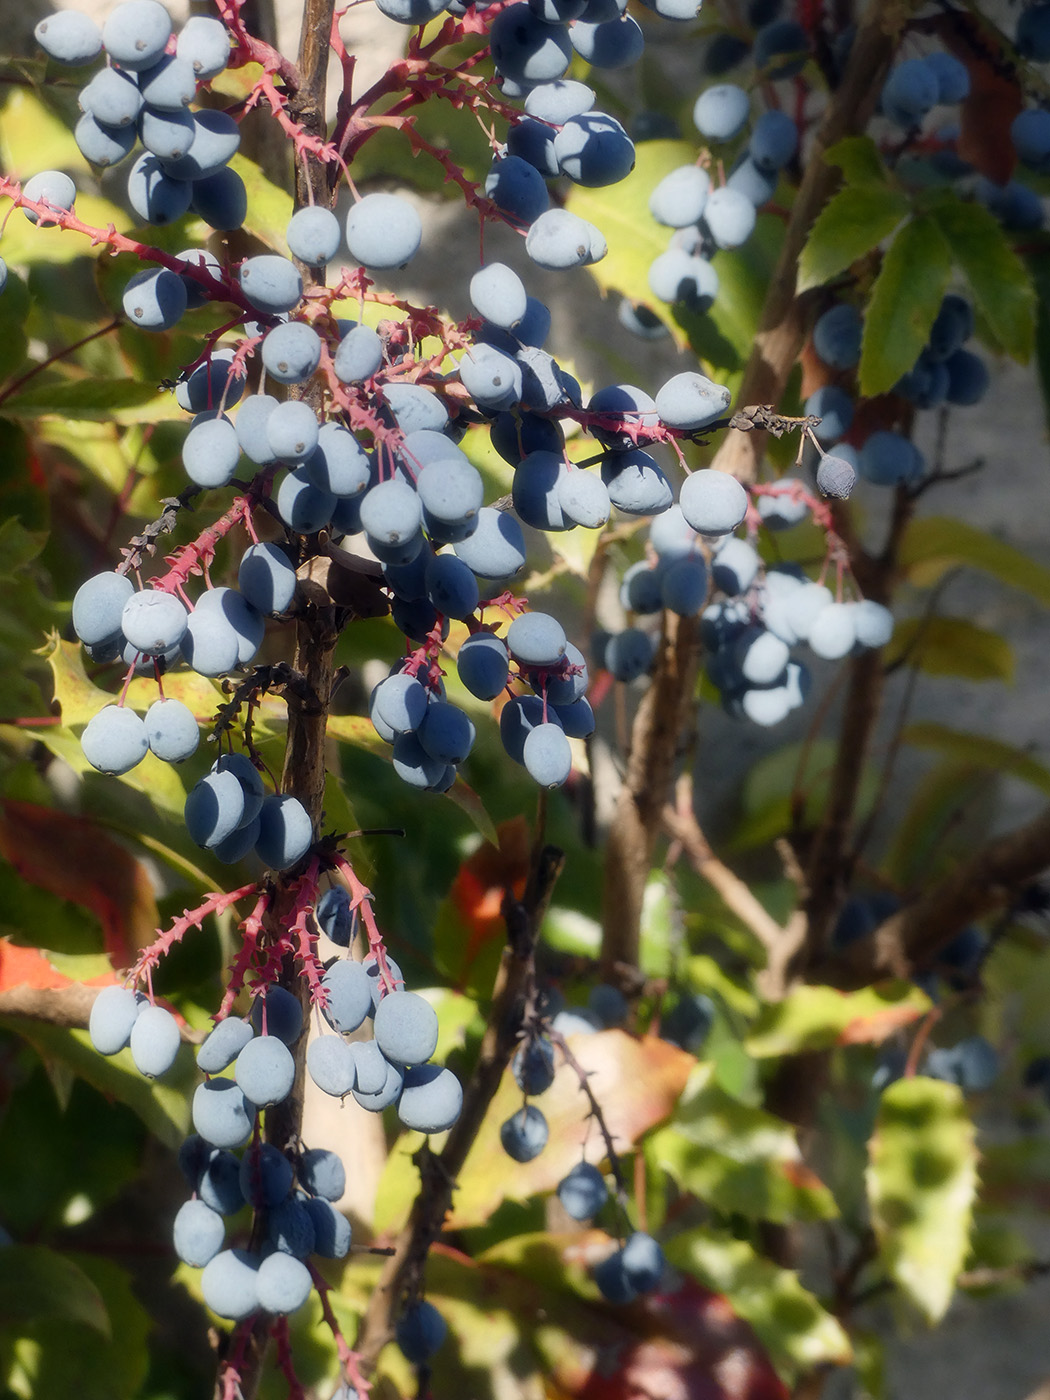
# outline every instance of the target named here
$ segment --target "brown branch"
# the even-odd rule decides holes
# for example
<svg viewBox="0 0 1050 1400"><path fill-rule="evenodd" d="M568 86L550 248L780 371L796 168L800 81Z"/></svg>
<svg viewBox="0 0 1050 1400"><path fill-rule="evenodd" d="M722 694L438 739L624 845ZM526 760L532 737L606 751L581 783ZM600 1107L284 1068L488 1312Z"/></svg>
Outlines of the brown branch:
<svg viewBox="0 0 1050 1400"><path fill-rule="evenodd" d="M83 1029L87 1027L92 1006L102 987L74 983L60 988L38 988L23 984L0 991L0 1016L39 1021L62 1027ZM184 1023L180 1023L180 1034L184 1043L199 1044L204 1037L204 1032L196 1030Z"/></svg>
<svg viewBox="0 0 1050 1400"><path fill-rule="evenodd" d="M807 968L807 980L853 990L887 978L908 979L921 968L963 928L985 914L1009 906L1019 889L1050 867L1050 807L1046 807L1037 817L1004 836L992 839L934 884L921 898L880 925L871 938L857 941L832 957L823 957Z"/></svg>
<svg viewBox="0 0 1050 1400"><path fill-rule="evenodd" d="M699 634L696 620L664 613L664 626L649 687L640 703L633 722L627 768L608 835L603 893L603 939L599 970L606 980L615 981L617 965L637 966L642 905L654 847L666 804L670 800L676 762L691 705L699 656Z"/></svg>
<svg viewBox="0 0 1050 1400"><path fill-rule="evenodd" d="M766 952L767 966L760 975L761 991L768 1000L782 999L789 985L788 969L806 937L807 921L804 909L797 907L784 926L778 923L755 896L747 883L714 854L697 819L693 804L691 776L684 774L677 784L676 805L664 808L663 827L679 844L696 873L710 885L726 906L752 933ZM804 875L786 841L781 850L786 873L800 892L804 889Z"/></svg>
<svg viewBox="0 0 1050 1400"><path fill-rule="evenodd" d="M551 1042L558 1050L571 1070L576 1074L580 1090L588 1100L588 1117L597 1123L616 1188L616 1194L621 1207L626 1207L628 1200L628 1190L619 1155L616 1150L614 1141L603 1112L589 1081L589 1075L574 1055L565 1037L549 1026L546 1033Z"/></svg>
<svg viewBox="0 0 1050 1400"><path fill-rule="evenodd" d="M456 1181L516 1047L532 987L534 975L533 955L541 923L563 864L563 854L554 847L544 847L534 855L531 873L520 903L506 896L503 909L509 935L494 987L493 1001L477 1064L464 1092L463 1108L440 1154L432 1154L426 1144L417 1156L422 1183L409 1218L382 1273L362 1322L356 1348L363 1372L373 1372L380 1351L393 1334L393 1326L404 1294L419 1288L428 1250L439 1234L452 1202Z"/></svg>
<svg viewBox="0 0 1050 1400"><path fill-rule="evenodd" d="M325 745L327 723L334 683L334 651L345 615L319 588L312 588L306 606L297 619L293 671L303 682L286 690L288 723L281 791L298 799L309 813L316 837L322 819L326 776ZM335 0L305 0L298 64L298 83L287 104L288 117L307 135L324 143L328 45ZM303 1034L294 1048L296 1071L293 1091L285 1101L266 1110L265 1140L284 1151L293 1150L301 1136L307 1035ZM238 1374L240 1396L252 1400L258 1393L269 1340L269 1323L264 1319L257 1319ZM304 145L295 173L295 207L313 202L330 203L325 165ZM297 879L282 874L275 879L274 895L264 918L264 940L277 943L293 918ZM290 953L283 958L278 982L299 999L306 1014L310 989ZM323 273L301 267L306 294L323 283ZM319 412L322 407L322 390L315 382L301 396Z"/></svg>
<svg viewBox="0 0 1050 1400"><path fill-rule="evenodd" d="M754 894L748 884L718 858L711 848L693 810L691 781L684 777L679 784L675 806L668 804L662 814L662 824L667 833L679 842L694 871L712 887L729 910L746 925L769 955L784 938L785 930L768 912Z"/></svg>
<svg viewBox="0 0 1050 1400"><path fill-rule="evenodd" d="M823 947L833 918L851 878L852 870L846 857L851 840L854 815L874 729L880 710L884 679L881 651L866 651L849 662L849 680L829 793L821 824L816 834L808 863L807 878L809 893L807 908L810 926L809 949Z"/></svg>
<svg viewBox="0 0 1050 1400"><path fill-rule="evenodd" d="M808 962L822 955L828 943L833 920L850 881L857 855L852 834L861 784L881 707L886 678L881 649L863 652L849 663L849 679L827 804L809 853L806 875L807 936L786 970L788 979L805 975ZM849 506L844 501L835 505L835 529L849 552L850 567L865 596L884 603L890 596L896 574L899 549L915 505L905 488L896 489L893 513L882 551L876 555L866 553L858 540Z"/></svg>
<svg viewBox="0 0 1050 1400"><path fill-rule="evenodd" d="M119 328L122 321L115 319L87 334L75 342L54 352L5 386L0 394L0 405L12 397L35 376L89 343Z"/></svg>
<svg viewBox="0 0 1050 1400"><path fill-rule="evenodd" d="M1000 1267L984 1266L966 1270L958 1276L957 1287L965 1289L972 1289L994 1287L1020 1282L1031 1282L1050 1273L1050 1261L1042 1260L1030 1260ZM1050 1400L1050 1382L1042 1387L1035 1393Z"/></svg>
<svg viewBox="0 0 1050 1400"><path fill-rule="evenodd" d="M806 329L806 297L796 296L798 262L813 222L839 183L839 171L824 160L825 151L846 137L864 130L873 111L897 41L894 29L905 21L909 4L875 0L868 10L854 40L842 82L832 96L808 153L805 171L789 219L764 304L757 333L738 396L738 403L778 405L803 345ZM746 482L756 481L766 439L763 432L733 432L726 436L712 464Z"/></svg>

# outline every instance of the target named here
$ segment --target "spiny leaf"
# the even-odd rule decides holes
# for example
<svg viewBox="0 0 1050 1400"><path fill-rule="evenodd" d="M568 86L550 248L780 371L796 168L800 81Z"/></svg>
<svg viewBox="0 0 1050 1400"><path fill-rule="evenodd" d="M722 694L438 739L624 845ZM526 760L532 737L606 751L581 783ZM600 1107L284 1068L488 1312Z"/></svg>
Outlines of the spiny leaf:
<svg viewBox="0 0 1050 1400"><path fill-rule="evenodd" d="M869 1144L869 1163L866 1178L873 1225L883 1266L932 1324L941 1320L947 1310L969 1249L970 1228L977 1183L975 1130L958 1085L915 1076L897 1081L886 1089L881 1098L877 1123Z"/></svg>
<svg viewBox="0 0 1050 1400"><path fill-rule="evenodd" d="M655 1158L680 1186L725 1215L740 1214L748 1218L785 1222L801 1219L831 1219L839 1213L829 1190L802 1160L792 1127L766 1111L741 1102L715 1083L714 1066L706 1063L697 1068L670 1124L655 1134L649 1146Z"/></svg>
<svg viewBox="0 0 1050 1400"><path fill-rule="evenodd" d="M4 400L3 409L5 416L32 420L55 415L71 420L160 421L184 416L170 395L158 394L156 384L126 380L88 377L31 386Z"/></svg>
<svg viewBox="0 0 1050 1400"><path fill-rule="evenodd" d="M873 250L896 229L908 212L909 205L903 195L885 185L849 185L831 197L814 222L799 261L798 291L802 292L822 285L846 270L857 260Z"/></svg>
<svg viewBox="0 0 1050 1400"><path fill-rule="evenodd" d="M671 1263L689 1273L703 1285L725 1295L736 1312L751 1324L781 1376L789 1380L822 1364L847 1365L852 1356L850 1342L841 1325L800 1282L797 1274L757 1255L750 1244L715 1230L697 1229L680 1234L664 1247Z"/></svg>
<svg viewBox="0 0 1050 1400"><path fill-rule="evenodd" d="M911 983L895 982L846 993L824 986L798 986L781 1001L762 1010L745 1042L748 1053L758 1058L774 1057L856 1043L880 1043L895 1031L912 1022L929 1010L929 998Z"/></svg>
<svg viewBox="0 0 1050 1400"><path fill-rule="evenodd" d="M985 322L1005 351L1019 361L1028 362L1034 345L1037 298L1031 275L1023 262L1010 246L1003 228L989 210L972 202L965 203L953 196L945 195L929 210L951 248L952 256L967 278L977 306Z"/></svg>
<svg viewBox="0 0 1050 1400"><path fill-rule="evenodd" d="M923 215L911 219L896 235L885 256L873 288L865 320L859 376L861 393L868 398L891 390L901 376L913 366L927 340L951 274L951 246L931 217Z"/></svg>

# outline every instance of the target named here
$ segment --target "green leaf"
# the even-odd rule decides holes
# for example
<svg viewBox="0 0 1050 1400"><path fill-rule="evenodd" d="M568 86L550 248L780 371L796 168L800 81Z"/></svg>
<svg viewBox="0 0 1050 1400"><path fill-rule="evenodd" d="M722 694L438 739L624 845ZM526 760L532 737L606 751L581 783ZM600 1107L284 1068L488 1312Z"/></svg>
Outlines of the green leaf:
<svg viewBox="0 0 1050 1400"><path fill-rule="evenodd" d="M935 583L950 569L966 565L978 569L1003 583L1026 593L1045 606L1050 606L1050 569L1034 561L1013 546L957 518L929 516L914 520L909 526L902 543L900 561L909 581L919 587L928 587Z"/></svg>
<svg viewBox="0 0 1050 1400"><path fill-rule="evenodd" d="M1045 249L1040 249L1039 255L1028 256L1027 264L1031 272L1036 294L1035 358L1045 414L1050 414L1050 260Z"/></svg>
<svg viewBox="0 0 1050 1400"><path fill-rule="evenodd" d="M163 1081L147 1081L135 1067L129 1049L111 1057L100 1056L91 1044L86 1031L72 1030L27 1019L3 1016L0 1025L17 1034L33 1046L42 1059L66 1065L101 1093L128 1105L159 1140L175 1150L187 1134L190 1119L188 1093L196 1075L193 1058L184 1047L174 1067Z"/></svg>
<svg viewBox="0 0 1050 1400"><path fill-rule="evenodd" d="M967 1112L961 1088L951 1083L913 1076L890 1085L882 1095L875 1130L870 1141L866 1180L872 1220L882 1265L932 1325L946 1314L967 1255L977 1182L975 1130Z"/></svg>
<svg viewBox="0 0 1050 1400"><path fill-rule="evenodd" d="M328 737L349 743L388 762L392 762L392 748L380 738L370 720L363 716L333 715L328 720L327 731ZM480 797L461 777L457 777L452 787L444 796L465 814L483 839L498 846L498 837L495 826Z"/></svg>
<svg viewBox="0 0 1050 1400"><path fill-rule="evenodd" d="M136 1297L127 1271L107 1259L80 1254L73 1260L102 1298L112 1335L102 1336L95 1329L73 1328L65 1320L43 1319L32 1328L18 1348L23 1371L32 1377L32 1396L76 1397L80 1400L132 1400L140 1395L149 1369L148 1339L152 1324L145 1306Z"/></svg>
<svg viewBox="0 0 1050 1400"><path fill-rule="evenodd" d="M18 519L12 517L0 523L0 579L14 581L25 567L39 556L47 541L45 533L29 531Z"/></svg>
<svg viewBox="0 0 1050 1400"><path fill-rule="evenodd" d="M893 637L884 652L888 663L902 662L916 667L930 675L954 676L973 681L996 680L1011 682L1014 676L1014 655L1009 642L999 634L980 627L964 618L936 617L901 619L896 625Z"/></svg>
<svg viewBox="0 0 1050 1400"><path fill-rule="evenodd" d="M573 186L565 206L572 212L596 225L606 238L608 249L606 257L588 269L602 291L615 291L635 301L660 308L648 285L648 269L653 260L666 250L670 231L653 218L648 209L649 197L661 179L679 166L695 163L695 148L683 141L658 140L638 145L635 167L625 180L613 187L591 188Z"/></svg>
<svg viewBox="0 0 1050 1400"><path fill-rule="evenodd" d="M739 1214L746 1218L782 1222L834 1218L838 1213L832 1194L803 1161L791 1125L760 1109L738 1101L717 1084L712 1064L702 1064L695 1071L670 1124L656 1133L649 1143L654 1158L681 1188L726 1215Z"/></svg>
<svg viewBox="0 0 1050 1400"><path fill-rule="evenodd" d="M792 806L798 795L805 798L805 824L815 826L825 808L835 760L835 746L832 740L819 739L811 744L801 742L784 745L755 763L745 777L741 798L741 818L733 833L730 850L740 851L766 844L790 829L793 819ZM873 765L868 765L863 775L858 804L858 815L869 810L879 786L879 777Z"/></svg>
<svg viewBox="0 0 1050 1400"><path fill-rule="evenodd" d="M917 747L933 750L947 757L972 766L1010 775L1027 783L1044 793L1050 794L1050 769L1027 753L1015 746L985 735L956 730L933 721L914 723L905 728L901 736L904 742Z"/></svg>
<svg viewBox="0 0 1050 1400"><path fill-rule="evenodd" d="M906 223L889 246L873 288L865 319L859 377L861 394L870 397L889 391L914 364L925 344L949 282L951 270L951 249L941 230L929 216L921 215Z"/></svg>
<svg viewBox="0 0 1050 1400"><path fill-rule="evenodd" d="M746 362L754 343L767 290L783 237L783 223L776 215L759 213L753 234L742 248L717 252L712 261L719 278L719 293L710 309L704 315L721 338L733 346L742 362Z"/></svg>
<svg viewBox="0 0 1050 1400"><path fill-rule="evenodd" d="M681 922L674 895L674 888L665 871L652 870L645 885L641 917L640 968L648 978L666 978L671 974L675 946L681 942ZM600 945L594 950L596 956L600 949Z"/></svg>
<svg viewBox="0 0 1050 1400"><path fill-rule="evenodd" d="M846 182L851 185L872 184L886 184L887 172L875 142L868 136L851 136L843 139L827 149L824 155L825 162L840 169Z"/></svg>
<svg viewBox="0 0 1050 1400"><path fill-rule="evenodd" d="M111 1336L110 1321L101 1294L83 1270L68 1257L44 1246L14 1244L2 1248L3 1267L0 1271L0 1325L17 1329L41 1319L54 1319L86 1325L106 1339Z"/></svg>
<svg viewBox="0 0 1050 1400"><path fill-rule="evenodd" d="M273 250L287 256L286 230L288 221L294 209L288 191L272 183L255 162L238 152L228 164L242 179L246 187L248 213L244 228Z"/></svg>
<svg viewBox="0 0 1050 1400"><path fill-rule="evenodd" d="M727 1008L741 1016L750 1018L755 1015L758 1003L754 994L749 988L729 975L714 958L706 954L689 956L684 965L684 981L694 990L712 994L723 1002Z"/></svg>
<svg viewBox="0 0 1050 1400"><path fill-rule="evenodd" d="M151 421L184 417L171 395L158 393L156 384L128 380L83 378L31 386L4 401L3 412L8 417L33 420L56 415L68 420Z"/></svg>
<svg viewBox="0 0 1050 1400"><path fill-rule="evenodd" d="M845 187L832 196L813 223L799 261L798 291L802 292L822 285L846 270L856 261L873 250L896 229L908 212L909 204L903 195L883 184Z"/></svg>
<svg viewBox="0 0 1050 1400"><path fill-rule="evenodd" d="M1025 362L1030 358L1034 344L1037 300L1032 278L1024 263L1010 246L1005 231L991 212L973 201L964 202L946 193L931 207L930 213L950 246L953 258L968 280L977 308L1001 347L1015 359Z"/></svg>
<svg viewBox="0 0 1050 1400"><path fill-rule="evenodd" d="M679 1234L664 1247L670 1262L698 1280L704 1286L724 1295L737 1313L751 1324L781 1376L788 1380L823 1364L847 1365L852 1358L850 1341L841 1325L800 1282L796 1272L781 1268L757 1254L749 1243L714 1230L698 1229Z"/></svg>
<svg viewBox="0 0 1050 1400"><path fill-rule="evenodd" d="M746 1051L757 1058L769 1058L858 1043L880 1043L895 1031L919 1018L931 1009L929 998L914 984L903 982L892 982L849 993L823 986L797 986L781 1002L767 1006L760 1014L745 1042Z"/></svg>
<svg viewBox="0 0 1050 1400"><path fill-rule="evenodd" d="M64 266L77 259L90 256L92 251L89 241L83 234L57 226L41 227L32 224L20 212L10 218L4 233L4 256L11 266L19 267L43 264L52 267ZM78 194L74 212L86 225L103 230L112 225L119 231L126 231L130 222L126 213L117 206L100 197ZM63 162L63 168L71 168Z"/></svg>
<svg viewBox="0 0 1050 1400"><path fill-rule="evenodd" d="M947 760L921 776L903 813L898 813L883 864L884 873L894 885L903 888L927 885L931 879L951 868L954 862L972 849L974 841L983 839L982 825L987 821L991 787L989 772Z"/></svg>

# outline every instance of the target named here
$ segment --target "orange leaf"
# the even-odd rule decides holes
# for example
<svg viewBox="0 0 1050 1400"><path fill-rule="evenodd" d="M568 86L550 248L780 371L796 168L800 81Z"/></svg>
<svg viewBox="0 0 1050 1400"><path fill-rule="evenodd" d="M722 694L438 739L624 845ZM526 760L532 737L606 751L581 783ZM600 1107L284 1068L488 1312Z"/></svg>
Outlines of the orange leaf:
<svg viewBox="0 0 1050 1400"><path fill-rule="evenodd" d="M35 948L22 947L12 943L8 938L0 938L0 992L19 986L26 986L38 989L55 989L69 985L70 980L56 970L48 960Z"/></svg>
<svg viewBox="0 0 1050 1400"><path fill-rule="evenodd" d="M134 961L136 951L150 942L158 922L156 902L144 866L109 834L91 820L26 802L7 800L0 803L0 853L28 883L89 909L100 921L107 952L116 967L125 967Z"/></svg>
<svg viewBox="0 0 1050 1400"><path fill-rule="evenodd" d="M551 1086L536 1103L548 1121L550 1136L544 1151L530 1163L517 1164L504 1153L499 1136L501 1124L521 1107L521 1093L509 1068L459 1175L459 1185L448 1227L456 1229L485 1222L506 1197L520 1201L538 1192L551 1191L579 1159L585 1144L588 1159L597 1163L605 1156L599 1132L588 1120L588 1104L575 1073L562 1063ZM570 1048L589 1078L589 1083L601 1108L618 1152L628 1150L645 1133L669 1117L696 1062L694 1057L657 1037L634 1038L618 1030L569 1037Z"/></svg>
<svg viewBox="0 0 1050 1400"><path fill-rule="evenodd" d="M520 898L528 874L530 837L527 822L522 818L515 818L498 825L499 848L485 841L461 866L450 892L450 899L457 915L469 935L462 959L462 975L466 976L480 951L494 939L504 940L506 933L502 912L503 899L507 891Z"/></svg>
<svg viewBox="0 0 1050 1400"><path fill-rule="evenodd" d="M894 1032L913 1022L925 1014L921 1008L910 1006L888 1007L874 1014L856 1019L842 1029L835 1044L842 1046L854 1044L881 1044Z"/></svg>

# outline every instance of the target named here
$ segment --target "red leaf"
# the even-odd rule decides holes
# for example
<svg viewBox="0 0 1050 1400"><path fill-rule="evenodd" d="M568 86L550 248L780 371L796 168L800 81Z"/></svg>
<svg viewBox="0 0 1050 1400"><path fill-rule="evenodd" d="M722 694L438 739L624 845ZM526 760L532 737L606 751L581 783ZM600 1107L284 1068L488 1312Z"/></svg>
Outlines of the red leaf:
<svg viewBox="0 0 1050 1400"><path fill-rule="evenodd" d="M508 891L520 898L528 874L530 837L527 822L522 818L515 818L498 825L499 848L485 842L462 864L449 895L469 935L463 961L464 968L468 970L482 948L495 938L503 940L506 932L501 910L504 896Z"/></svg>
<svg viewBox="0 0 1050 1400"><path fill-rule="evenodd" d="M576 1400L662 1400L670 1394L685 1400L787 1400L788 1393L748 1325L736 1316L727 1300L687 1278L674 1293L656 1295L631 1308L629 1327L596 1356L596 1363L584 1385L573 1393ZM628 1310L609 1308L612 1316L624 1315Z"/></svg>
<svg viewBox="0 0 1050 1400"><path fill-rule="evenodd" d="M133 962L137 951L151 940L158 921L156 903L144 866L102 828L88 819L29 803L7 800L0 803L0 853L28 883L89 909L100 921L107 952L116 967L126 967Z"/></svg>
<svg viewBox="0 0 1050 1400"><path fill-rule="evenodd" d="M0 942L0 993L18 986L26 986L37 989L55 989L69 985L70 980L56 970L48 960L36 949L18 946L5 937Z"/></svg>
<svg viewBox="0 0 1050 1400"><path fill-rule="evenodd" d="M905 1006L901 1007L888 1007L874 1015L856 1018L841 1030L836 1043L842 1046L854 1044L881 1044L894 1032L913 1022L924 1014L920 1008Z"/></svg>
<svg viewBox="0 0 1050 1400"><path fill-rule="evenodd" d="M958 154L995 184L1005 185L1012 176L1016 163L1016 154L1010 135L1010 126L1025 104L1016 74L1005 71L1001 53L991 46L983 31L971 16L960 10L952 12L950 18L939 17L931 26L944 44L967 68L970 78L970 93L961 105Z"/></svg>
<svg viewBox="0 0 1050 1400"><path fill-rule="evenodd" d="M728 1300L684 1276L669 1293L650 1295L624 1307L598 1299L585 1275L613 1243L602 1231L585 1229L566 1234L524 1236L503 1242L475 1260L439 1242L433 1246L428 1265L428 1291L458 1335L469 1339L473 1364L466 1368L460 1348L446 1347L434 1358L435 1393L454 1395L479 1393L474 1368L491 1358L494 1370L513 1354L515 1376L543 1378L543 1394L563 1400L787 1400L788 1394L751 1327L736 1315Z"/></svg>

